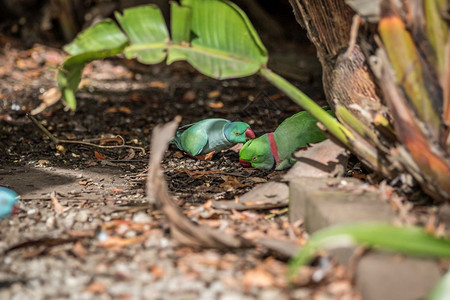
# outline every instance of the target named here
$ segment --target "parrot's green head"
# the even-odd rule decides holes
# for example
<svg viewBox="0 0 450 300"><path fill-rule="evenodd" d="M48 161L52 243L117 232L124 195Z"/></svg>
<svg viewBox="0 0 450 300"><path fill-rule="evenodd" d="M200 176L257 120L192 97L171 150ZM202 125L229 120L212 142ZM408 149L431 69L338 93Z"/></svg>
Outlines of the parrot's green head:
<svg viewBox="0 0 450 300"><path fill-rule="evenodd" d="M239 153L240 160L241 165L248 168L251 164L251 167L261 169L272 169L274 165L275 160L271 151L269 141L267 134L265 134L257 138L249 141L244 144Z"/></svg>
<svg viewBox="0 0 450 300"><path fill-rule="evenodd" d="M247 139L254 139L255 135L253 131L247 123L241 122L232 122L228 124L227 124L224 131L225 133L226 138L231 142L235 144L238 143L245 143Z"/></svg>

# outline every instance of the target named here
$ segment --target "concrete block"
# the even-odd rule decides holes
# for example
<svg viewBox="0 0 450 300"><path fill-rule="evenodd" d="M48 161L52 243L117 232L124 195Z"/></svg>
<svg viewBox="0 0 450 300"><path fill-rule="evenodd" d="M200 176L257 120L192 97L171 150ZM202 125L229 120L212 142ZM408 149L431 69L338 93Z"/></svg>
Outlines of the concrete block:
<svg viewBox="0 0 450 300"><path fill-rule="evenodd" d="M305 217L305 204L309 194L314 193L318 191L325 190L336 190L336 186L338 186L344 180L346 183L354 185L360 185L363 183L359 180L354 178L326 178L304 177L300 177L295 179L290 180L289 185L289 219L291 223L295 222Z"/></svg>
<svg viewBox="0 0 450 300"><path fill-rule="evenodd" d="M308 194L306 198L305 209L306 216L305 223L307 231L311 233L327 227L340 224L356 222L376 221L391 222L395 215L390 206L386 203L380 200L378 194L366 192L359 194L353 192L341 191L317 191Z"/></svg>
<svg viewBox="0 0 450 300"><path fill-rule="evenodd" d="M358 265L356 271L356 287L361 293L364 300L410 300L423 299L439 281L441 274L437 261L410 257L401 257L396 255L374 252L362 257Z"/></svg>
<svg viewBox="0 0 450 300"><path fill-rule="evenodd" d="M393 220L395 213L387 203L381 201L377 193L366 192L362 192L362 182L353 178L330 178L326 179L312 178L302 178L290 182L289 220L294 223L296 220L303 219L307 231L311 233L330 226L347 223L356 222L376 221L389 222ZM354 251L354 247L342 247L328 251L338 262L344 265L348 263Z"/></svg>

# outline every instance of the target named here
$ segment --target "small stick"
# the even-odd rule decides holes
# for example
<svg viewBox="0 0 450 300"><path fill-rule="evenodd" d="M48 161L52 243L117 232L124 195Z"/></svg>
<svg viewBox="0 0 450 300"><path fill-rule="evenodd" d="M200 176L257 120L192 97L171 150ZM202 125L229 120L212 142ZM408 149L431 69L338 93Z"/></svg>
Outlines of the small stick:
<svg viewBox="0 0 450 300"><path fill-rule="evenodd" d="M27 113L27 117L42 131L56 144L70 143L73 144L80 144L88 146L106 149L125 148L135 149L141 151L144 156L145 154L145 149L142 147L126 145L124 140L122 136L118 135L115 137L121 140L121 144L115 146L99 145L88 142L83 141L71 140L58 139L45 128L42 124L37 121L35 117Z"/></svg>
<svg viewBox="0 0 450 300"><path fill-rule="evenodd" d="M283 209L282 209L275 213L270 214L265 216L264 218L267 220L272 218L283 214L289 211L287 210L290 208L285 208Z"/></svg>
<svg viewBox="0 0 450 300"><path fill-rule="evenodd" d="M344 52L344 57L347 58L351 55L351 53L354 49L356 45L358 31L361 23L362 23L362 20L360 16L356 14L353 16L351 28L350 35L349 45L345 53Z"/></svg>
<svg viewBox="0 0 450 300"><path fill-rule="evenodd" d="M50 195L52 203L54 209L58 214L62 214L64 213L64 209L62 205L59 202L56 196L56 192L54 191L52 191Z"/></svg>

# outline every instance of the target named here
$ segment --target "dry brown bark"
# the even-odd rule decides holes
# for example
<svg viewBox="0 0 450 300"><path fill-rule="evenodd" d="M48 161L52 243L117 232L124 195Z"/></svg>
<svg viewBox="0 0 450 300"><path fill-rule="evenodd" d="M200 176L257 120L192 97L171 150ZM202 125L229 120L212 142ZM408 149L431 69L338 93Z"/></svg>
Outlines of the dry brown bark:
<svg viewBox="0 0 450 300"><path fill-rule="evenodd" d="M347 54L347 51L351 37L352 18L356 13L342 1L330 0L289 0L294 9L294 13L299 24L307 30L308 36L317 49L317 54L323 68L323 80L324 90L330 105L334 106L334 102L337 101L348 108L352 104L356 104L364 106L368 105L377 107L380 102L376 87L373 80L364 56L360 47L356 44ZM349 109L357 115L360 115L355 109ZM365 122L366 126L371 124Z"/></svg>
<svg viewBox="0 0 450 300"><path fill-rule="evenodd" d="M425 191L437 201L450 200L450 191L446 182L450 172L449 152L447 147L449 130L445 122L448 102L442 101L448 90L442 82L449 81L445 76L449 71L437 63L438 53L442 57L439 46L445 42L446 33L445 18L441 17L443 6L428 7L421 1L411 0L397 1L387 0L371 1L359 0L290 0L298 23L307 30L308 36L316 48L318 57L323 67L323 83L328 102L334 109L338 118L355 136L350 142L352 151L365 163L388 178L392 178L400 174L408 174L416 179ZM431 14L433 28L425 27L425 14ZM397 108L400 102L405 104L400 115ZM388 51L389 57L380 55L384 50ZM395 91L396 97L390 92ZM379 71L383 67L384 73ZM391 88L385 88L390 84Z"/></svg>

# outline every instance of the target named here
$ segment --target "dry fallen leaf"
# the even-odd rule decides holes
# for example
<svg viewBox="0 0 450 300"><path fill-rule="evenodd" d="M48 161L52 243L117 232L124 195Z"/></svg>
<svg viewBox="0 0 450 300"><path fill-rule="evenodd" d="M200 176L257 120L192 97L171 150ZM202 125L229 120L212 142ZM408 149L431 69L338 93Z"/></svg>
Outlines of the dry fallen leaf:
<svg viewBox="0 0 450 300"><path fill-rule="evenodd" d="M39 106L31 111L31 115L36 115L38 114L47 108L55 104L60 100L62 95L59 89L55 88L51 88L45 92L41 95L39 97L42 101Z"/></svg>
<svg viewBox="0 0 450 300"><path fill-rule="evenodd" d="M96 294L101 294L105 292L107 288L105 284L100 282L93 282L87 287L86 287L84 291L89 293Z"/></svg>
<svg viewBox="0 0 450 300"><path fill-rule="evenodd" d="M223 102L219 101L215 102L209 102L208 105L211 109L212 108L218 109L219 108L223 108L224 105Z"/></svg>
<svg viewBox="0 0 450 300"><path fill-rule="evenodd" d="M235 189L245 186L234 176L230 176L222 175L220 176L224 181L225 182L219 185L219 186L227 190L234 189Z"/></svg>
<svg viewBox="0 0 450 300"><path fill-rule="evenodd" d="M255 183L263 183L267 182L267 179L266 178L258 177L249 177L249 181L250 180Z"/></svg>
<svg viewBox="0 0 450 300"><path fill-rule="evenodd" d="M112 108L108 108L104 113L106 114L117 113L118 109L115 107L110 107Z"/></svg>
<svg viewBox="0 0 450 300"><path fill-rule="evenodd" d="M152 274L156 280L163 277L165 273L164 269L161 268L157 266L152 266L150 270Z"/></svg>
<svg viewBox="0 0 450 300"><path fill-rule="evenodd" d="M245 288L248 289L251 287L269 287L274 285L274 279L272 275L263 269L257 267L257 268L247 271L244 275L242 280Z"/></svg>
<svg viewBox="0 0 450 300"><path fill-rule="evenodd" d="M55 88L51 88L38 97L41 99L43 103L47 105L47 107L53 105L58 102L61 98L62 95L60 90L54 87Z"/></svg>
<svg viewBox="0 0 450 300"><path fill-rule="evenodd" d="M205 161L210 161L212 158L215 152L216 151L211 151L211 152L206 154L204 158Z"/></svg>
<svg viewBox="0 0 450 300"><path fill-rule="evenodd" d="M165 83L160 81L152 81L149 83L149 87L164 89L167 89L168 87L169 86Z"/></svg>
<svg viewBox="0 0 450 300"><path fill-rule="evenodd" d="M117 113L119 112L127 114L131 114L132 112L130 108L123 106L119 106L121 107L113 107L109 108L104 112L107 114Z"/></svg>
<svg viewBox="0 0 450 300"><path fill-rule="evenodd" d="M100 152L94 151L95 156L97 160L104 160L106 159L106 155L102 154L98 153Z"/></svg>
<svg viewBox="0 0 450 300"><path fill-rule="evenodd" d="M105 241L99 243L98 245L103 247L106 248L111 249L122 248L136 243L140 243L144 241L146 238L145 234L140 236L129 238L124 238L113 236L108 237Z"/></svg>
<svg viewBox="0 0 450 300"><path fill-rule="evenodd" d="M65 211L64 210L62 206L59 202L56 196L56 192L53 191L50 196L51 196L51 199L54 210L58 213L61 214Z"/></svg>
<svg viewBox="0 0 450 300"><path fill-rule="evenodd" d="M81 243L79 240L78 242L76 242L72 248L72 253L76 255L77 257L81 258L85 258L87 254L87 251Z"/></svg>
<svg viewBox="0 0 450 300"><path fill-rule="evenodd" d="M285 96L282 94L276 93L278 94L274 94L269 96L270 100L277 100L282 98L283 97Z"/></svg>
<svg viewBox="0 0 450 300"><path fill-rule="evenodd" d="M181 102L192 102L197 97L195 92L191 90L187 91L183 96L182 95Z"/></svg>
<svg viewBox="0 0 450 300"><path fill-rule="evenodd" d="M130 108L124 106L120 106L118 109L119 112L127 114L131 114L132 112Z"/></svg>
<svg viewBox="0 0 450 300"><path fill-rule="evenodd" d="M181 151L177 151L173 153L173 157L179 159L185 156L184 155Z"/></svg>
<svg viewBox="0 0 450 300"><path fill-rule="evenodd" d="M220 96L221 92L218 90L214 90L210 92L209 92L207 96L209 98L218 98L216 97Z"/></svg>

